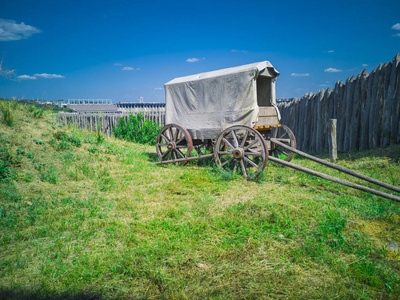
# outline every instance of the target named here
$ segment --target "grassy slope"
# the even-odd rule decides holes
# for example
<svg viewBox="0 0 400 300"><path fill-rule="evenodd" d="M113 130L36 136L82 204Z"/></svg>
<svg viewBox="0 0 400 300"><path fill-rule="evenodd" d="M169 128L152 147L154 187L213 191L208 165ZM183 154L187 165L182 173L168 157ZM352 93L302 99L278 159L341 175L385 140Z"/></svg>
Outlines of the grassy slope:
<svg viewBox="0 0 400 300"><path fill-rule="evenodd" d="M155 166L155 148L112 139L97 144L95 135L74 129L60 128L49 114L36 120L26 108L18 107L14 110L15 124L12 128L0 124L1 139L7 139L6 147L12 155L12 174L0 183L0 297L59 298L220 298L288 298L292 299L371 298L396 298L400 293L400 256L385 249L390 239L400 243L400 204L341 186L286 168L269 163L261 182L247 181L241 178L227 180L212 168L192 164L184 166ZM400 146L352 155L343 154L338 163L400 187ZM83 143L80 147L54 140L54 132L61 130ZM349 179L344 175L296 157L295 163Z"/></svg>

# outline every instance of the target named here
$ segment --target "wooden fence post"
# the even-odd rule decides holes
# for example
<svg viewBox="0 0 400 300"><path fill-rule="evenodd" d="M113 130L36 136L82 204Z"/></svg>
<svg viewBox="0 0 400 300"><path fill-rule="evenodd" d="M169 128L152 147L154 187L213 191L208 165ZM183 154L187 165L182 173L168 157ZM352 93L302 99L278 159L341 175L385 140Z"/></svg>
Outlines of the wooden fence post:
<svg viewBox="0 0 400 300"><path fill-rule="evenodd" d="M336 132L337 124L337 119L329 119L329 131L328 129L329 135L329 139L328 137L329 143L329 154L330 160L331 162L335 162L337 158L337 136Z"/></svg>

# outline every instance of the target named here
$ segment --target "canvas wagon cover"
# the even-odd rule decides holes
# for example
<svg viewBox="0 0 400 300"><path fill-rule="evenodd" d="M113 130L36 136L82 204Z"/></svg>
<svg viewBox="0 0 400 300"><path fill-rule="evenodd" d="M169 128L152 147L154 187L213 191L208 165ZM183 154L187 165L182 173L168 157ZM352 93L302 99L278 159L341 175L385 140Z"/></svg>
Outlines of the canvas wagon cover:
<svg viewBox="0 0 400 300"><path fill-rule="evenodd" d="M279 74L267 60L262 62L256 63L178 78L176 78L165 84L166 102L166 124L174 123L182 126L187 129L194 139L215 138L225 129L234 125L245 125L253 127L257 120L258 113L257 94L257 78L260 76L271 78L269 88L273 94L272 105L275 104L275 85L274 80Z"/></svg>

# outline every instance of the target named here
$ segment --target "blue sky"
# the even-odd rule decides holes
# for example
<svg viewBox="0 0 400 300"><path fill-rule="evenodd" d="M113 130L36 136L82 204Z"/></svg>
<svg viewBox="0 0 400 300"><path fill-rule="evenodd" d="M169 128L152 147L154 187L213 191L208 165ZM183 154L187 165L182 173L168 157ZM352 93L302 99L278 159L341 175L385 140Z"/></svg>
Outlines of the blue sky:
<svg viewBox="0 0 400 300"><path fill-rule="evenodd" d="M270 61L281 74L277 81L277 97L301 97L304 93L334 86L335 82L359 74L365 67L369 72L380 63L390 61L400 49L400 0L306 1L234 1L169 1L35 0L0 0L0 54L3 69L15 70L15 76L10 78L0 77L0 97L51 100L75 98L109 98L115 102L122 101L136 102L142 96L145 102L161 102L165 100L163 84L177 77L266 60Z"/></svg>

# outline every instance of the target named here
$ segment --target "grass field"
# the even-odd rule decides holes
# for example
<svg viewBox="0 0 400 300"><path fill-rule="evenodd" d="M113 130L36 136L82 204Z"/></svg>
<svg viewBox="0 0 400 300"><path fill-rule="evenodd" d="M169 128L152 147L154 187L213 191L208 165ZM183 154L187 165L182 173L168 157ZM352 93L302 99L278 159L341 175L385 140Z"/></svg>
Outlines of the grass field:
<svg viewBox="0 0 400 300"><path fill-rule="evenodd" d="M391 240L400 244L400 204L269 163L261 177L255 181L229 177L215 169L212 162L203 166L193 163L183 166L168 165L156 167L155 147L135 144L111 138L103 141L96 134L59 126L49 111L39 113L28 105L9 104L10 124L4 124L6 115L2 114L0 128L0 299L244 299L398 299L400 294L400 255L386 248ZM388 148L353 154L341 153L338 164L400 187L400 144ZM294 163L360 183L346 175L295 156Z"/></svg>

